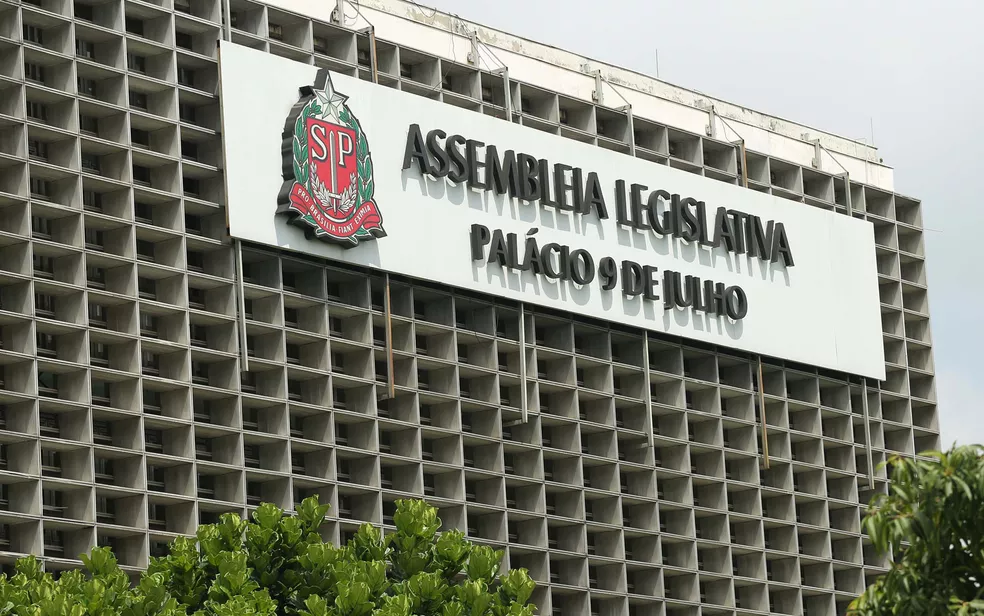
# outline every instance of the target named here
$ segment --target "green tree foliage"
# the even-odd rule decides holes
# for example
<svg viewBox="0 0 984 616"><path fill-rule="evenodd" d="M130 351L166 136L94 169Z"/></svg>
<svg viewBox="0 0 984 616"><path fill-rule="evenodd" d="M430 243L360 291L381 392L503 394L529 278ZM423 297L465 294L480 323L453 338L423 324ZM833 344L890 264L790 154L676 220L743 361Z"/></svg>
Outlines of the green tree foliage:
<svg viewBox="0 0 984 616"><path fill-rule="evenodd" d="M893 457L886 462L891 469L890 493L873 499L863 525L879 552L893 554L893 563L888 573L882 576L852 603L849 613L858 616L984 615L984 454L984 446L956 447L947 453L928 453L934 461L920 461Z"/></svg>
<svg viewBox="0 0 984 616"><path fill-rule="evenodd" d="M469 543L460 531L437 532L441 525L436 509L421 501L398 501L394 521L397 531L384 538L376 527L364 524L347 546L337 548L323 542L318 532L328 508L313 497L302 502L296 516L290 516L271 504L260 505L248 523L232 513L223 515L217 524L200 526L196 538L176 538L167 557L155 558L134 588L108 548L97 548L82 558L86 570L65 572L57 580L43 570L34 556L18 560L14 577L0 576L0 616L532 616L535 608L528 603L535 585L524 569L499 574L502 552Z"/></svg>

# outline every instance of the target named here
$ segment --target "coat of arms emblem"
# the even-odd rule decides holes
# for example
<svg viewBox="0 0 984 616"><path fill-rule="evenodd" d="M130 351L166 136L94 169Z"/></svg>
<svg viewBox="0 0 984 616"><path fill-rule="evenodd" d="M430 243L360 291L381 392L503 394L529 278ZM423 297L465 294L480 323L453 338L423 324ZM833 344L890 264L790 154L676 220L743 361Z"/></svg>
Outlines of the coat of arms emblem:
<svg viewBox="0 0 984 616"><path fill-rule="evenodd" d="M319 69L313 86L301 86L299 100L292 108L284 128L282 148L284 160L283 170L284 184L278 197L278 212L289 215L290 223L304 228L309 237L340 243L348 247L385 236L381 215L373 198L374 187L372 162L367 139L358 119L354 116L346 103L348 97L334 90L328 69Z"/></svg>

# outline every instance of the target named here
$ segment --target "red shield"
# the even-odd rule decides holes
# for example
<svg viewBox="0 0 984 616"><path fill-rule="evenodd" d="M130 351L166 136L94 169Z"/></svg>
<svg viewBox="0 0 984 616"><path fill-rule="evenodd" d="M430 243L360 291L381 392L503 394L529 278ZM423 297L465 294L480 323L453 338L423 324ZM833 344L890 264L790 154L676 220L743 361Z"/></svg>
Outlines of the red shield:
<svg viewBox="0 0 984 616"><path fill-rule="evenodd" d="M308 118L306 128L308 139L308 151L310 170L310 187L312 195L317 199L326 213L337 219L346 219L354 213L358 204L358 190L359 186L356 132L350 128L320 119Z"/></svg>

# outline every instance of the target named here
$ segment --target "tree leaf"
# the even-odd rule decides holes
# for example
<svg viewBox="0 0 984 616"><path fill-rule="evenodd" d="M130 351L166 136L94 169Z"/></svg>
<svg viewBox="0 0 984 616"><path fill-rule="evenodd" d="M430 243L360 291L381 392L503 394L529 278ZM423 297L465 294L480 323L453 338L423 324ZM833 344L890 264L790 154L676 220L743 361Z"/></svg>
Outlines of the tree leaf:
<svg viewBox="0 0 984 616"><path fill-rule="evenodd" d="M470 544L459 530L438 534L441 522L436 509L421 501L399 501L394 519L398 530L384 539L379 529L365 524L347 546L336 548L324 542L320 534L328 508L311 497L297 506L297 515L290 515L272 504L261 504L247 521L232 514L223 514L217 524L200 526L195 538L180 537L172 542L167 556L155 558L133 587L109 548L96 548L82 558L88 575L76 570L63 572L56 581L33 556L17 560L14 577L0 576L0 616L274 616L532 616L533 608L528 603L534 583L523 569L496 578L502 553ZM468 579L458 577L467 568Z"/></svg>
<svg viewBox="0 0 984 616"><path fill-rule="evenodd" d="M860 616L935 614L984 614L984 602L980 582L984 569L984 447L973 445L952 448L949 452L927 452L927 459L913 460L894 455L885 463L891 471L892 484L889 494L876 496L871 501L863 526L875 548L881 553L890 555L893 561L887 573L879 578L851 603L848 613Z"/></svg>

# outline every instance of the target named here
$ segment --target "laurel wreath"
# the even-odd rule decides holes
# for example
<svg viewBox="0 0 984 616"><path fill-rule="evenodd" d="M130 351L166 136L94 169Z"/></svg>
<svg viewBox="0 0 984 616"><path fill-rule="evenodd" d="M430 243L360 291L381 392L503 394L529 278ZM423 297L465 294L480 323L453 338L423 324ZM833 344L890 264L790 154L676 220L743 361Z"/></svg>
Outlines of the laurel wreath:
<svg viewBox="0 0 984 616"><path fill-rule="evenodd" d="M372 171L372 163L366 138L357 119L351 114L347 106L343 106L339 115L340 121L356 133L356 151L358 178L358 204L373 200L374 186ZM303 107L297 118L294 129L293 150L293 169L296 181L306 187L310 187L309 181L310 177L308 165L309 147L306 128L307 119L312 117L321 118L324 112L320 104L316 100ZM360 229L356 235L370 235L365 229Z"/></svg>

